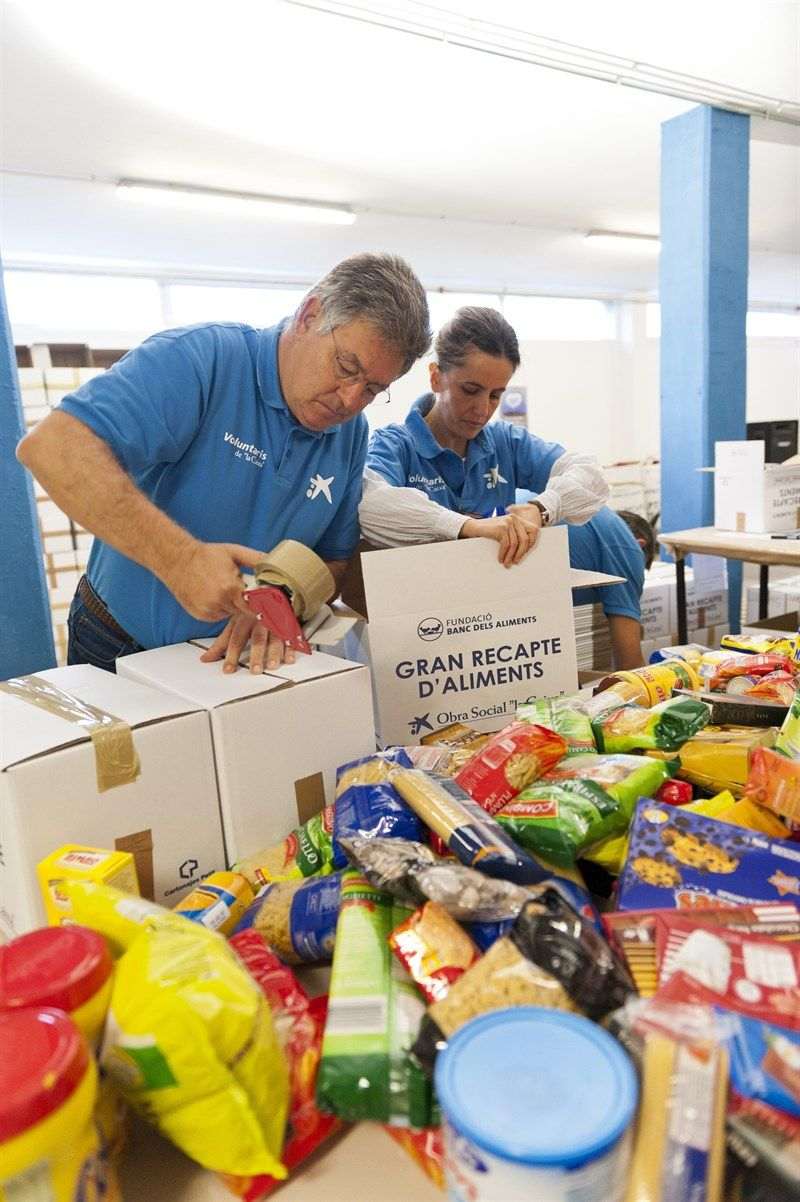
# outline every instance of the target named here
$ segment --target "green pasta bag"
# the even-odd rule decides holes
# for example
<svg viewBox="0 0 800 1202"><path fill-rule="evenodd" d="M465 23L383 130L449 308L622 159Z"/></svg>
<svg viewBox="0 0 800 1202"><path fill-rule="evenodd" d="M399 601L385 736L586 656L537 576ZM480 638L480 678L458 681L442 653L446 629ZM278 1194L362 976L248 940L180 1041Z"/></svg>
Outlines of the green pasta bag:
<svg viewBox="0 0 800 1202"><path fill-rule="evenodd" d="M426 1007L409 974L393 957L388 941L390 933L413 912L373 886L356 870L343 873L340 910L330 985L328 1010L317 1082L317 1104L321 1110L334 1113L346 1121L372 1120L399 1126L425 1127L431 1122L431 1097L429 1083L409 1053Z"/></svg>
<svg viewBox="0 0 800 1202"><path fill-rule="evenodd" d="M638 797L651 797L671 774L672 764L639 756L617 755L582 755L565 761L525 790L495 817L517 842L549 862L562 867L572 866L585 849L610 836L627 831Z"/></svg>
<svg viewBox="0 0 800 1202"><path fill-rule="evenodd" d="M710 722L711 709L706 703L689 697L673 697L649 709L631 704L622 706L591 722L598 750L611 753L653 749L675 752Z"/></svg>
<svg viewBox="0 0 800 1202"><path fill-rule="evenodd" d="M570 757L595 752L595 742L590 719L579 707L577 703L568 698L546 698L525 702L517 707L517 720L543 726L560 734L567 742L566 758Z"/></svg>

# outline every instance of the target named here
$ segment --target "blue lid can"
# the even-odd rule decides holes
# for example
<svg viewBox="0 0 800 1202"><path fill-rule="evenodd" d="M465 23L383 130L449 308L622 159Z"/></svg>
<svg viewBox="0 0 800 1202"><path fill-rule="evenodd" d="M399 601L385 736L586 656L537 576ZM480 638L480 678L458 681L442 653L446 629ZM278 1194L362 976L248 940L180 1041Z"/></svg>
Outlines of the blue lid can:
<svg viewBox="0 0 800 1202"><path fill-rule="evenodd" d="M631 1131L638 1100L638 1083L631 1061L620 1045L603 1029L582 1016L533 1006L496 1011L470 1022L458 1031L437 1059L435 1084L445 1121L445 1166L451 1202L586 1202L619 1202L624 1192L630 1153Z"/></svg>

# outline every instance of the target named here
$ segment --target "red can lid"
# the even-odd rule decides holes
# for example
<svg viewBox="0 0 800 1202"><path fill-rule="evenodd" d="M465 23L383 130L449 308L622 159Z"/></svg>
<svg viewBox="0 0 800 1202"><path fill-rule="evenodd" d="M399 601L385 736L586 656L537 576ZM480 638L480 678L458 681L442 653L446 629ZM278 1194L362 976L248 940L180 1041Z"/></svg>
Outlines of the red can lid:
<svg viewBox="0 0 800 1202"><path fill-rule="evenodd" d="M39 929L18 937L0 948L0 1009L36 1006L51 1006L69 1012L76 1010L93 996L105 983L111 975L113 963L106 941L96 932L82 926L63 926Z"/></svg>
<svg viewBox="0 0 800 1202"><path fill-rule="evenodd" d="M29 1129L55 1111L70 1097L81 1081L89 1065L89 1052L86 1040L71 1019L61 1011L53 1008L21 1008L0 1012L0 1143L7 1141Z"/></svg>

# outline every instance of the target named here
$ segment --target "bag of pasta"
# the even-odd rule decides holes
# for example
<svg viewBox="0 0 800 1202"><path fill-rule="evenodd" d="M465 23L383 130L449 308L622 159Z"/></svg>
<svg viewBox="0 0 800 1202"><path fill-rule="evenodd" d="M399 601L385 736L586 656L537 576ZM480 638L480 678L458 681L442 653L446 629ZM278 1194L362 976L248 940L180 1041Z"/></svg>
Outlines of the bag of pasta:
<svg viewBox="0 0 800 1202"><path fill-rule="evenodd" d="M333 863L336 868L346 867L347 859L341 844L342 838L365 837L394 837L412 840L421 840L424 828L420 820L395 789L389 778L394 769L411 767L411 762L404 749L395 747L343 765L338 769L333 820Z"/></svg>
<svg viewBox="0 0 800 1202"><path fill-rule="evenodd" d="M266 886L251 904L235 928L234 934L254 928L285 964L294 964L328 962L332 956L340 904L342 872L308 879L278 882Z"/></svg>
<svg viewBox="0 0 800 1202"><path fill-rule="evenodd" d="M333 827L333 806L328 806L291 832L286 838L276 845L261 851L236 863L232 870L241 874L256 889L273 882L301 879L318 874L330 873L333 869L332 831Z"/></svg>
<svg viewBox="0 0 800 1202"><path fill-rule="evenodd" d="M595 752L596 748L589 716L581 709L577 700L568 698L546 698L535 700L530 700L517 707L517 721L537 724L556 732L566 740L565 758Z"/></svg>
<svg viewBox="0 0 800 1202"><path fill-rule="evenodd" d="M473 756L455 776L456 781L489 815L494 815L531 783L562 759L567 749L566 740L554 731L541 726L517 721L497 733Z"/></svg>
<svg viewBox="0 0 800 1202"><path fill-rule="evenodd" d="M654 749L671 752L677 751L710 721L711 709L706 703L689 697L673 697L649 709L627 704L592 722L593 729L599 751L612 753Z"/></svg>

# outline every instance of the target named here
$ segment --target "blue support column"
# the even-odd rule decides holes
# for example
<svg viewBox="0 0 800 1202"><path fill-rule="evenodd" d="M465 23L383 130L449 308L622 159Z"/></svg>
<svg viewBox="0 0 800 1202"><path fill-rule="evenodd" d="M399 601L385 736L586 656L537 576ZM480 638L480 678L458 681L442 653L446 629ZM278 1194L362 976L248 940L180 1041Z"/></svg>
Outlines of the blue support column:
<svg viewBox="0 0 800 1202"><path fill-rule="evenodd" d="M749 117L703 106L668 121L662 126L660 303L661 310L661 526L665 532L713 524L713 476L696 470L714 464L714 442L746 438L746 329L748 258ZM729 563L729 614L732 626L738 630L741 595L741 565Z"/></svg>
<svg viewBox="0 0 800 1202"><path fill-rule="evenodd" d="M0 510L0 545L3 555L3 582L0 588L0 680L37 671L55 666L56 661L40 536L32 480L29 474L15 458L15 448L24 431L24 426L15 354L8 318L0 263L0 478L3 482Z"/></svg>

